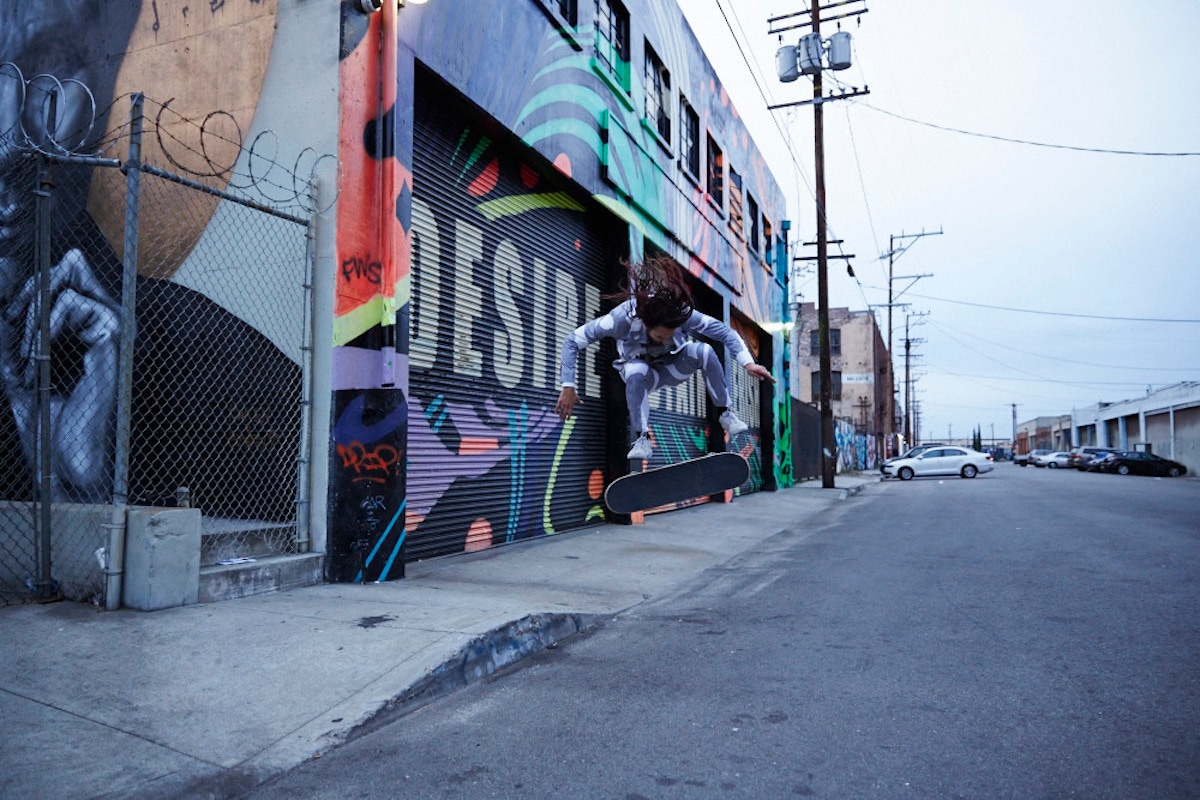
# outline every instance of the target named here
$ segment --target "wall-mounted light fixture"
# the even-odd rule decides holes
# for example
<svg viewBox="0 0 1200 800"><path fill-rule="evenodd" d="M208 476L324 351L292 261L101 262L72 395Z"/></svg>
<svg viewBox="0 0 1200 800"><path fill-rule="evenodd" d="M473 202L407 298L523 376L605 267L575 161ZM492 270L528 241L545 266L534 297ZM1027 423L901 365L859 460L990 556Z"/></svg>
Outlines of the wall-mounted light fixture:
<svg viewBox="0 0 1200 800"><path fill-rule="evenodd" d="M383 0L358 0L358 7L364 13L374 13L380 11L382 7ZM424 4L428 0L397 0L397 7L401 8L407 5L417 5Z"/></svg>

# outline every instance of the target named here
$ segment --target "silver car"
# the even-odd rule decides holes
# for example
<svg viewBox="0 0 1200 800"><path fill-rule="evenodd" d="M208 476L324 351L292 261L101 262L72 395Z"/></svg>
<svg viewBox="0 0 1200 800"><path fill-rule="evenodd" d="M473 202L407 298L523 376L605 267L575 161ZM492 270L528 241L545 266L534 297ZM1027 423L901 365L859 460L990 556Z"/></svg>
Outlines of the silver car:
<svg viewBox="0 0 1200 800"><path fill-rule="evenodd" d="M978 474L992 471L995 467L991 456L965 447L945 446L926 451L914 457L898 459L884 466L884 474L906 480L921 476L943 476L958 475L964 478L973 478Z"/></svg>

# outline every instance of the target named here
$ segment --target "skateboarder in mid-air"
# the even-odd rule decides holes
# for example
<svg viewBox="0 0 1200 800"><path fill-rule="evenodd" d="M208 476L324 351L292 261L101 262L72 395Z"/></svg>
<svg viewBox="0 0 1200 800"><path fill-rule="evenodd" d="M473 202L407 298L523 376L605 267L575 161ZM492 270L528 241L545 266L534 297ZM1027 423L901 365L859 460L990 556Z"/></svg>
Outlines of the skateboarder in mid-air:
<svg viewBox="0 0 1200 800"><path fill-rule="evenodd" d="M683 271L672 259L657 256L635 264L624 262L628 273L625 290L610 297L623 300L612 311L577 328L563 343L561 361L561 391L555 410L563 420L569 418L579 400L575 386L577 353L602 338L611 337L616 341L619 358L613 364L626 384L626 394L634 440L627 457L632 460L650 458L652 451L649 430L649 391L683 383L698 369L703 372L707 390L718 412L720 424L731 437L748 427L729 410L730 394L725 372L711 345L688 339L691 333L722 341L730 355L753 377L774 382L769 370L754 361L742 339L727 324L696 310Z"/></svg>

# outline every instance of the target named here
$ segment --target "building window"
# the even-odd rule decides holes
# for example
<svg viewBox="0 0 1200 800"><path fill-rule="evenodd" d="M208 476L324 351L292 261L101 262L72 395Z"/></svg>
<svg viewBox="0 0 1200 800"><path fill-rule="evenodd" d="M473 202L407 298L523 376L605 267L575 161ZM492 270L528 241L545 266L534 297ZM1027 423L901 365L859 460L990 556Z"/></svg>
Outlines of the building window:
<svg viewBox="0 0 1200 800"><path fill-rule="evenodd" d="M671 129L672 119L670 101L672 96L670 74L648 42L645 47L645 75L644 80L645 102L645 117L654 127L661 139L669 144L671 140Z"/></svg>
<svg viewBox="0 0 1200 800"><path fill-rule="evenodd" d="M554 4L563 20L573 28L578 27L578 7L577 0L553 0Z"/></svg>
<svg viewBox="0 0 1200 800"><path fill-rule="evenodd" d="M608 71L625 91L630 91L630 49L629 38L630 24L628 12L618 0L596 0L596 58Z"/></svg>
<svg viewBox="0 0 1200 800"><path fill-rule="evenodd" d="M840 339L840 329L830 329L830 352L831 356L841 356ZM810 331L810 351L811 355L815 356L819 355L819 332L816 328Z"/></svg>
<svg viewBox="0 0 1200 800"><path fill-rule="evenodd" d="M842 373L839 371L831 371L831 400L840 401L842 398ZM820 371L812 372L812 403L819 403L821 391Z"/></svg>
<svg viewBox="0 0 1200 800"><path fill-rule="evenodd" d="M680 99L681 118L680 123L680 158L683 168L697 183L700 178L699 125L699 116L681 94Z"/></svg>
<svg viewBox="0 0 1200 800"><path fill-rule="evenodd" d="M706 190L713 203L719 208L724 209L724 164L723 153L709 133L707 137L707 175Z"/></svg>
<svg viewBox="0 0 1200 800"><path fill-rule="evenodd" d="M772 223L764 214L762 217L762 231L765 254L765 262L770 266L774 265L776 250Z"/></svg>
<svg viewBox="0 0 1200 800"><path fill-rule="evenodd" d="M749 231L748 242L750 251L754 254L754 256L761 259L762 255L758 204L753 197L748 194L746 196L746 209L749 222Z"/></svg>
<svg viewBox="0 0 1200 800"><path fill-rule="evenodd" d="M744 239L745 235L743 213L743 207L742 178L737 171L730 167L729 172L729 221L731 230L737 235Z"/></svg>

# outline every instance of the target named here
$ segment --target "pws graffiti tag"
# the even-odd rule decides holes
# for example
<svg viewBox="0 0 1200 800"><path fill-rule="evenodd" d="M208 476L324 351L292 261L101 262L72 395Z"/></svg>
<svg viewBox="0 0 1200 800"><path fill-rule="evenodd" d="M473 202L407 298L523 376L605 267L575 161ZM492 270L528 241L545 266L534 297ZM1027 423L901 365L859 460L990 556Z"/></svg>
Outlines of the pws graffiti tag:
<svg viewBox="0 0 1200 800"><path fill-rule="evenodd" d="M370 260L355 256L342 261L341 270L342 277L347 282L353 282L363 278L372 284L378 285L382 283L382 263L377 260Z"/></svg>

